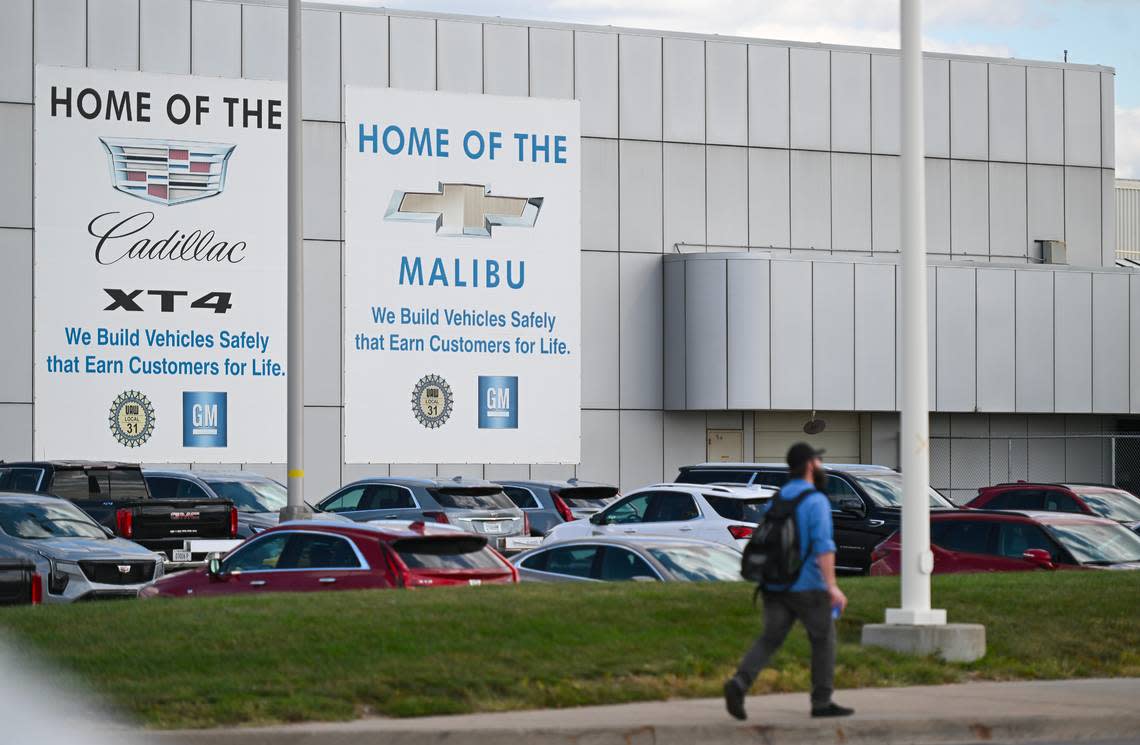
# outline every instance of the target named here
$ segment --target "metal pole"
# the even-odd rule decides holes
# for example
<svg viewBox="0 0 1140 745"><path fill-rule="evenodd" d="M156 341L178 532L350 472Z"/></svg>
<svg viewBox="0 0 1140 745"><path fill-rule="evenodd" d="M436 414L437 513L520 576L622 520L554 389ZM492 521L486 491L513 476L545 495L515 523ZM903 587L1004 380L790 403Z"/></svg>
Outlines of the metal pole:
<svg viewBox="0 0 1140 745"><path fill-rule="evenodd" d="M303 377L304 351L303 322L303 257L302 178L302 106L301 77L302 37L300 0L289 0L288 5L287 188L288 253L287 268L288 345L287 368L287 472L288 504L281 511L280 520L307 519L312 515L304 500Z"/></svg>
<svg viewBox="0 0 1140 745"><path fill-rule="evenodd" d="M900 0L902 69L901 252L903 347L901 431L901 465L904 491L901 521L901 608L886 610L887 624L924 625L945 624L945 611L931 610L930 574L934 560L930 551L928 490L929 480L929 429L927 331L927 262L926 249L923 108L923 82L921 0Z"/></svg>

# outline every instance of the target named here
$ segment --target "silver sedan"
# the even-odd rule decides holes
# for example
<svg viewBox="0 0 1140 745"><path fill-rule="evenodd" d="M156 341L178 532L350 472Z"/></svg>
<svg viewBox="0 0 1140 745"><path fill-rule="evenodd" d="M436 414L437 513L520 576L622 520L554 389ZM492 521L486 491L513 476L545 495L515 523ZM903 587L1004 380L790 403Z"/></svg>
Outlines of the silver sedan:
<svg viewBox="0 0 1140 745"><path fill-rule="evenodd" d="M145 584L163 575L163 562L157 554L130 541L117 537L67 500L43 495L0 493L0 557L24 559L33 562L42 583L43 603L56 603L105 597L134 597Z"/></svg>
<svg viewBox="0 0 1140 745"><path fill-rule="evenodd" d="M587 537L546 544L511 558L523 581L566 582L615 581L740 581L741 553L733 548L715 542L662 536L628 536L624 537Z"/></svg>

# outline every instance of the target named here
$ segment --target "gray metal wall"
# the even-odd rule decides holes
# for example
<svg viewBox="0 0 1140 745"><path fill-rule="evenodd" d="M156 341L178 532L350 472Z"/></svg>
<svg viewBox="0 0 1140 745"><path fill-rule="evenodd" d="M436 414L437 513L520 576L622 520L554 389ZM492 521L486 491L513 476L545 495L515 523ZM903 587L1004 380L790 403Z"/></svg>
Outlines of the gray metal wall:
<svg viewBox="0 0 1140 745"><path fill-rule="evenodd" d="M1130 179L1117 179L1115 188L1116 234L1118 257L1135 261L1140 260L1140 180Z"/></svg>
<svg viewBox="0 0 1140 745"><path fill-rule="evenodd" d="M886 253L897 251L898 151L898 57L892 52L594 28L321 8L304 12L306 305L307 482L315 496L363 472L341 464L342 115L340 85L355 84L581 99L583 120L583 461L578 474L632 486L670 475L675 463L703 458L705 414L664 411L662 257L678 243L771 245L788 248ZM1098 266L1112 258L1113 75L1106 69L934 55L926 62L931 251L981 261L998 254L1031 257L1036 238L1065 238L1074 264ZM34 63L283 80L286 16L281 3L180 0L4 0L0 5L0 313L0 458L29 455L32 423L32 87ZM439 473L472 473L489 477L566 475L568 468L443 465ZM391 466L392 472L433 472L435 466Z"/></svg>

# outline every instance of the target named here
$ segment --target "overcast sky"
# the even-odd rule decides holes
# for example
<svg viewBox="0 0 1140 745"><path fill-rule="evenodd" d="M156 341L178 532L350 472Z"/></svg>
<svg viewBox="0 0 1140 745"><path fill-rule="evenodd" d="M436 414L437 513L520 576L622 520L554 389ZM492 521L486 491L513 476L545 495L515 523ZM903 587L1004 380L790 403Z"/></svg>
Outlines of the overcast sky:
<svg viewBox="0 0 1140 745"><path fill-rule="evenodd" d="M1140 13L1140 0L926 0L925 9L926 48L930 50L1060 61L1067 48L1071 62L1107 65L1116 68L1116 175L1140 179ZM526 19L548 20L778 39L898 48L898 0L481 0L329 0L340 3Z"/></svg>

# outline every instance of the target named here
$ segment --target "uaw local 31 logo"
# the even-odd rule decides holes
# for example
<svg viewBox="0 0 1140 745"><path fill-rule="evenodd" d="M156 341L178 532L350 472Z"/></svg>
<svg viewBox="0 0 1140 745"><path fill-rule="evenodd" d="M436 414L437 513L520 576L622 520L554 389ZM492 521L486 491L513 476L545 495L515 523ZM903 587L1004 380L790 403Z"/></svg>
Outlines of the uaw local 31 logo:
<svg viewBox="0 0 1140 745"><path fill-rule="evenodd" d="M129 138L99 138L109 157L113 185L116 190L152 202L168 205L179 204L214 196L222 192L225 186L228 160L236 146L227 144L184 141Z"/></svg>
<svg viewBox="0 0 1140 745"><path fill-rule="evenodd" d="M414 417L426 428L435 429L440 427L447 422L452 412L453 406L453 398L452 391L448 383L441 376L430 374L421 378L414 387L411 400Z"/></svg>
<svg viewBox="0 0 1140 745"><path fill-rule="evenodd" d="M117 396L111 406L108 420L111 433L120 444L130 448L138 447L146 443L153 433L156 421L154 407L146 396L137 390L128 390Z"/></svg>

